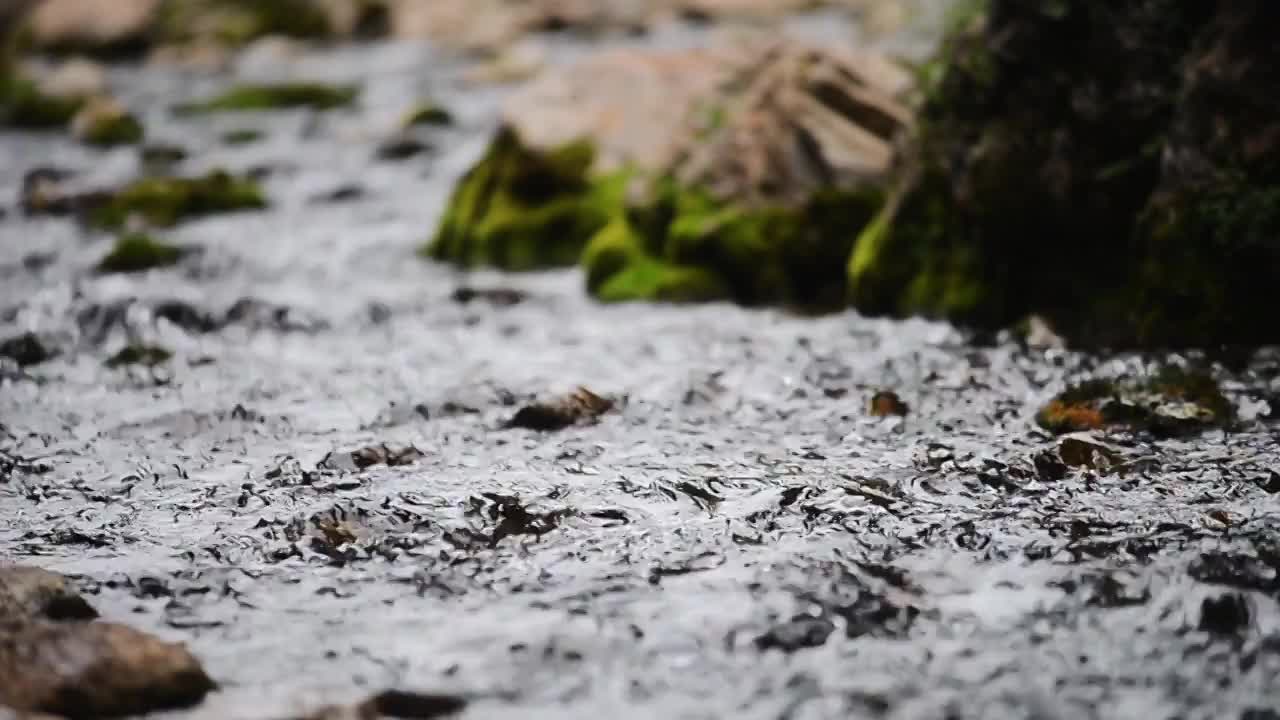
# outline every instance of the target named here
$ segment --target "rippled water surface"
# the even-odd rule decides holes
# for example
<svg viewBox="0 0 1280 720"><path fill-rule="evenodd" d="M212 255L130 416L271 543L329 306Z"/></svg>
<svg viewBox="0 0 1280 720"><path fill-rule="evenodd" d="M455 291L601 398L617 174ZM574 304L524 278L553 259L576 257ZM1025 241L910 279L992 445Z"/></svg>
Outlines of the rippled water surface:
<svg viewBox="0 0 1280 720"><path fill-rule="evenodd" d="M387 687L454 692L471 698L466 717L649 717L838 718L1233 718L1280 705L1280 551L1276 427L1261 418L1280 363L1263 352L1247 367L1216 369L1241 413L1240 427L1181 440L1110 437L1129 461L1121 472L1075 469L1056 481L1036 472L1031 457L1056 442L1033 425L1036 407L1082 373L1142 372L1145 360L1026 350L1014 343L978 345L944 324L863 319L852 313L816 318L726 306L595 305L575 272L461 275L413 256L433 227L453 181L483 151L503 91L467 87L464 66L420 46L376 45L305 54L287 67L267 52L240 58L238 78L319 77L363 85L358 110L176 119L166 104L217 89L231 80L160 67L114 69L112 81L128 105L144 108L150 138L188 148L184 174L216 167L261 171L273 208L185 223L166 237L202 249L174 269L124 277L91 273L112 242L63 218L23 218L12 206L0 225L0 337L32 329L57 339L62 356L0 380L0 450L47 466L47 472L15 471L0 487L0 554L79 576L103 615L188 644L223 687L181 718L280 718ZM39 165L72 168L86 187L121 182L137 173L137 150L94 151L53 136L0 134L0 198L16 198L25 172ZM503 428L520 404L581 386L621 400L600 422L549 433ZM435 150L400 162L377 161L375 149L417 97L437 96L459 116L460 127L420 134ZM217 318L245 297L257 303L247 318L212 332L155 316L171 300ZM175 360L154 369L108 369L102 362L130 340L170 347ZM422 451L414 464L355 469L341 453L380 443ZM520 304L454 301L461 284L524 290ZM905 419L869 416L866 402L880 389L896 391L911 408ZM242 127L266 131L260 144L228 148L217 138ZM314 199L347 184L365 193L342 203Z"/></svg>

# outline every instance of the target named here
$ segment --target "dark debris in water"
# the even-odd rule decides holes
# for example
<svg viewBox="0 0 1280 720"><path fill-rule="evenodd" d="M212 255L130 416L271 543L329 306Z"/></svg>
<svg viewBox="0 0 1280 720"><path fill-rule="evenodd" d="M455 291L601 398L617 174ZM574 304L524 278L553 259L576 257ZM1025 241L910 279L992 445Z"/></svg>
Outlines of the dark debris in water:
<svg viewBox="0 0 1280 720"><path fill-rule="evenodd" d="M376 465L397 466L411 465L424 457L424 452L413 446L393 447L384 443L369 446L350 451L335 451L328 454L319 462L317 469L347 471L362 470Z"/></svg>
<svg viewBox="0 0 1280 720"><path fill-rule="evenodd" d="M497 307L507 307L519 304L528 298L526 292L512 288L480 288L469 286L460 286L453 291L451 298L454 302L461 304L468 304L474 302L482 301Z"/></svg>

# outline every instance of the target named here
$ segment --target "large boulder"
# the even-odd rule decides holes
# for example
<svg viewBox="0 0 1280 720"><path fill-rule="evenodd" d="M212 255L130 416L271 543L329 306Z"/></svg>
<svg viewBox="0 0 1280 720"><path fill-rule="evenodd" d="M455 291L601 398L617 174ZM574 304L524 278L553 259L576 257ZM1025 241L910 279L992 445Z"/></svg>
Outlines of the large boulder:
<svg viewBox="0 0 1280 720"><path fill-rule="evenodd" d="M831 52L787 41L739 40L688 51L620 50L598 54L576 66L545 74L518 93L506 107L504 128L485 157L460 182L440 230L426 249L428 256L465 265L491 264L513 270L569 264L582 256L590 292L606 300L650 299L689 300L727 298L742 302L830 306L843 301L845 276L841 269L858 232L876 209L891 166L893 139L910 119L899 97L909 84L903 71L879 57Z"/></svg>
<svg viewBox="0 0 1280 720"><path fill-rule="evenodd" d="M1271 31L1280 25L1280 5L1262 0L1191 3L1170 0L1100 3L1083 0L992 0L969 3L971 11L928 73L918 130L903 158L903 177L884 213L861 236L849 265L851 299L857 307L869 313L924 314L995 326L1038 312L1078 342L1135 345L1276 341L1280 331L1270 314L1280 299L1280 65L1280 48Z"/></svg>

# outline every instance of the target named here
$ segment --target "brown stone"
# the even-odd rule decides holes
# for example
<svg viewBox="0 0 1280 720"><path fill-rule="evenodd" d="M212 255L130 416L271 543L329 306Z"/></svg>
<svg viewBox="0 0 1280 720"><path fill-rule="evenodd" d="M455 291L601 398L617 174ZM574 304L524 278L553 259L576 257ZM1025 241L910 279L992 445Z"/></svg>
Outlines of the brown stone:
<svg viewBox="0 0 1280 720"><path fill-rule="evenodd" d="M0 623L20 622L40 618L52 620L79 620L96 618L98 614L68 581L61 575L38 568L26 566L0 567Z"/></svg>
<svg viewBox="0 0 1280 720"><path fill-rule="evenodd" d="M83 48L90 49L124 45L145 39L161 0L111 0L107 3L100 0L43 0L30 14L30 30L33 43L40 48Z"/></svg>
<svg viewBox="0 0 1280 720"><path fill-rule="evenodd" d="M123 716L195 705L215 686L197 661L183 646L166 642L125 626L98 622L56 623L38 621L0 626L0 704L21 712L46 712L76 718Z"/></svg>

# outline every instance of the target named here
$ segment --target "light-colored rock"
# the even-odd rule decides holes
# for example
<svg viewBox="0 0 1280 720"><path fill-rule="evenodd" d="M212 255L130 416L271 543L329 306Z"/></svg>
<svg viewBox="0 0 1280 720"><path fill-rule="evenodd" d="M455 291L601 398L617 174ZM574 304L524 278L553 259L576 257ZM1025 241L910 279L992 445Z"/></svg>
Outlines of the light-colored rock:
<svg viewBox="0 0 1280 720"><path fill-rule="evenodd" d="M69 47L98 48L125 43L145 35L161 0L43 0L30 14L30 29L35 47Z"/></svg>
<svg viewBox="0 0 1280 720"><path fill-rule="evenodd" d="M528 146L552 149L578 139L590 139L597 151L595 172L607 172L625 166L671 175L686 184L700 186L727 200L798 202L820 188L847 187L884 178L892 161L892 139L910 120L909 108L898 98L910 84L906 72L876 55L833 52L787 41L749 40L717 43L709 47L674 51L622 49L597 54L578 64L546 72L513 96L504 109L504 119Z"/></svg>
<svg viewBox="0 0 1280 720"><path fill-rule="evenodd" d="M62 63L55 68L39 77L38 88L43 94L63 98L86 98L104 94L107 89L107 79L105 71L101 65L93 61L80 58L74 58Z"/></svg>

